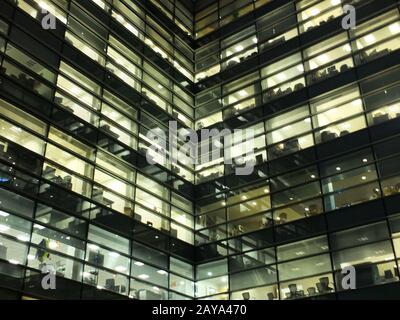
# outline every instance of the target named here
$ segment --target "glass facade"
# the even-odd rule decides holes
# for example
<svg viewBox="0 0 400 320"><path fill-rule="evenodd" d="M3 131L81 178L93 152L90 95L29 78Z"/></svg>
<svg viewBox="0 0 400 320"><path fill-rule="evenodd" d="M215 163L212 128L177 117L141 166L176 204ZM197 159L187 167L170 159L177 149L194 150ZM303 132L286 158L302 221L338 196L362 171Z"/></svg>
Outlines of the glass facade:
<svg viewBox="0 0 400 320"><path fill-rule="evenodd" d="M341 269L352 264L360 275L356 286L374 293L374 287L400 285L398 262L400 258L400 171L399 167L400 79L400 2L395 0L283 0L199 1L71 0L4 0L0 5L0 287L22 293L23 298L179 300L273 300L340 297L343 292ZM198 153L193 160L208 158L206 162L175 161L169 145L185 145L184 134L172 141L167 129L171 120L177 121L179 133L206 128L246 129L255 132L251 155L243 159L255 167L249 176L234 175L239 163L226 163L224 154L209 160L210 154ZM59 290L52 292L41 289L41 271L44 266L55 267ZM359 12L356 29L341 29L345 4L354 5ZM240 158L249 147L232 133L234 158ZM49 12L56 20L56 29L45 30L41 24ZM198 142L197 148L216 142L206 139ZM155 139L149 139L149 132L157 132ZM156 163L148 164L148 156Z"/></svg>

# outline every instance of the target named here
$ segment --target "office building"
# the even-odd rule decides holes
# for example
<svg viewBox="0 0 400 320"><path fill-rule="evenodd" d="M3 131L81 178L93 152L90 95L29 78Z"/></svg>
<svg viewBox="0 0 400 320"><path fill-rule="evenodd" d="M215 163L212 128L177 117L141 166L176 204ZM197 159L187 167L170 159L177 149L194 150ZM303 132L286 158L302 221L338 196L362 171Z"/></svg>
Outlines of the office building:
<svg viewBox="0 0 400 320"><path fill-rule="evenodd" d="M0 8L0 299L39 299L246 300L399 298L400 220L400 0L2 0ZM204 129L251 129L255 134L251 157L243 159L255 166L251 175L237 175L235 169L243 165L242 153L248 143L236 140L233 163L227 163L222 155L205 163L195 164L180 158L176 163L169 151L168 121L177 121L179 132ZM352 265L356 272L356 290L344 290L342 269ZM42 285L43 269L50 268L56 273L56 290L45 290ZM346 4L356 10L356 28L344 29L341 22L347 15ZM158 139L148 139L148 132L159 132ZM195 146L214 144L208 139ZM188 142L180 136L178 146Z"/></svg>

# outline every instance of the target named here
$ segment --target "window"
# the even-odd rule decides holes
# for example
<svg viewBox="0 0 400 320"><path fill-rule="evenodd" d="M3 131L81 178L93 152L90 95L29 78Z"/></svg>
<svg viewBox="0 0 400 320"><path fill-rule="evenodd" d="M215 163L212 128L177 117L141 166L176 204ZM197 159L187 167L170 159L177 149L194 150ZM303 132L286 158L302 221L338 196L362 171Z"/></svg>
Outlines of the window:
<svg viewBox="0 0 400 320"><path fill-rule="evenodd" d="M284 59L269 65L261 70L261 76L266 78L260 82L264 93L263 98L265 102L283 95L292 93L294 91L302 89L305 85L304 75L304 67L301 61L301 55L299 52Z"/></svg>
<svg viewBox="0 0 400 320"><path fill-rule="evenodd" d="M112 250L108 250L100 247L92 243L88 243L86 251L86 256L85 260L98 268L105 267L116 272L125 274L129 275L129 270L130 260L126 257Z"/></svg>
<svg viewBox="0 0 400 320"><path fill-rule="evenodd" d="M199 265L197 265L196 270L196 274L197 280L209 278L226 275L228 272L228 268L227 261L228 260L224 259L223 260L219 260L217 261Z"/></svg>
<svg viewBox="0 0 400 320"><path fill-rule="evenodd" d="M278 288L277 284L272 286L267 286L254 288L241 291L232 292L231 295L230 299L233 300L277 300L278 296Z"/></svg>
<svg viewBox="0 0 400 320"><path fill-rule="evenodd" d="M332 250L338 250L354 246L365 245L369 243L372 243L389 238L389 231L386 222L380 222L371 224L360 227L353 228L351 229L330 234L330 243Z"/></svg>
<svg viewBox="0 0 400 320"><path fill-rule="evenodd" d="M267 134L267 140L270 144L274 144L290 138L296 135L298 135L306 132L311 130L311 122L309 118L304 118L306 119L291 124L284 127L271 132Z"/></svg>
<svg viewBox="0 0 400 320"><path fill-rule="evenodd" d="M0 100L0 108L2 116L4 116L18 123L22 126L30 129L43 136L45 135L47 129L47 125L43 122L28 113L23 111L17 107L3 100Z"/></svg>
<svg viewBox="0 0 400 320"><path fill-rule="evenodd" d="M63 166L66 168L71 168L75 172L79 174L88 178L93 178L93 166L85 161L58 147L48 142L46 149L45 157L48 159L53 161L59 165Z"/></svg>
<svg viewBox="0 0 400 320"><path fill-rule="evenodd" d="M185 278L183 278L174 274L170 274L169 283L169 287L170 289L186 295L192 297L194 297L194 282Z"/></svg>
<svg viewBox="0 0 400 320"><path fill-rule="evenodd" d="M351 56L351 47L348 43L348 38L346 33L343 33L328 39L308 48L303 51L306 60L305 65L306 71L312 71L308 77L308 82L313 83L336 75L346 71L354 66Z"/></svg>
<svg viewBox="0 0 400 320"><path fill-rule="evenodd" d="M13 237L23 242L26 242L30 240L30 235L32 224L30 221L26 220L2 210L0 212L0 234ZM0 258L4 259L7 258L3 256Z"/></svg>
<svg viewBox="0 0 400 320"><path fill-rule="evenodd" d="M277 225L293 221L307 217L311 217L323 213L323 205L321 199L317 198L312 200L304 201L299 203L275 210L274 213L275 224Z"/></svg>
<svg viewBox="0 0 400 320"><path fill-rule="evenodd" d="M132 253L133 257L142 261L150 263L150 264L158 266L163 269L167 269L168 267L168 259L167 255L161 252L145 246L136 242L133 242L132 247Z"/></svg>
<svg viewBox="0 0 400 320"><path fill-rule="evenodd" d="M380 188L378 182L371 182L373 183L366 184L356 187L325 196L324 198L325 206L326 210L334 210L340 208L344 208L360 203L373 200L378 198L381 193ZM364 175L360 178L363 179Z"/></svg>
<svg viewBox="0 0 400 320"><path fill-rule="evenodd" d="M171 225L171 229L170 231L172 236L177 238L183 241L193 245L194 241L194 239L193 230L191 229L186 228L179 224L173 223L172 221Z"/></svg>
<svg viewBox="0 0 400 320"><path fill-rule="evenodd" d="M229 268L230 272L243 271L241 270L254 268L272 264L276 262L275 248L268 248L266 249L256 250L248 252L239 255L229 256Z"/></svg>
<svg viewBox="0 0 400 320"><path fill-rule="evenodd" d="M53 93L53 89L46 85L35 77L32 76L25 71L18 67L14 64L10 62L6 59L4 59L2 67L5 74L10 77L16 82L27 89L32 91L48 99L52 99Z"/></svg>
<svg viewBox="0 0 400 320"><path fill-rule="evenodd" d="M297 2L298 19L303 22L300 26L300 32L306 32L311 30L326 23L343 14L343 10L341 4L342 0L325 0L320 2L313 0L305 0Z"/></svg>
<svg viewBox="0 0 400 320"><path fill-rule="evenodd" d="M38 4L40 8L44 9L55 16L56 18L64 24L68 23L67 22L66 16L67 16L65 12L67 10L68 6L68 2L67 0L63 0L53 1L57 4L52 3L52 1L46 0L32 0L34 1ZM59 8L61 7L62 9Z"/></svg>
<svg viewBox="0 0 400 320"><path fill-rule="evenodd" d="M190 264L183 261L177 259L173 257L170 257L170 271L181 275L186 277L193 280L194 274L193 266Z"/></svg>
<svg viewBox="0 0 400 320"><path fill-rule="evenodd" d="M6 55L10 57L14 60L23 65L31 71L35 73L41 77L52 83L55 83L56 77L55 73L50 70L36 60L29 56L25 53L9 43L6 50Z"/></svg>
<svg viewBox="0 0 400 320"><path fill-rule="evenodd" d="M100 100L89 92L94 92L99 93L101 87L93 82L62 62L60 67L60 71L64 72L71 78L69 79L61 75L58 75L57 86L65 92L58 91L55 100L58 104L62 106L68 111L75 114L83 120L98 126L98 116L92 112L100 110ZM77 81L80 85L73 82L70 79Z"/></svg>
<svg viewBox="0 0 400 320"><path fill-rule="evenodd" d="M120 23L128 30L137 37L143 38L143 36L139 29L144 29L144 21L140 19L138 15L131 10L124 4L119 0L114 0L113 2L114 8L119 11L112 10L112 17L116 19ZM136 11L139 9L132 2L128 2L130 6L134 6L134 10ZM141 15L143 15L142 12L137 12ZM119 12L123 13L122 16Z"/></svg>
<svg viewBox="0 0 400 320"><path fill-rule="evenodd" d="M360 50L356 56L356 62L359 64L368 62L386 55L400 47L400 43L397 35L400 31L399 14L397 10L393 10L358 26L356 30L350 31L351 36L357 39L352 44L355 49Z"/></svg>
<svg viewBox="0 0 400 320"><path fill-rule="evenodd" d="M201 297L223 293L228 291L228 277L229 276L225 275L224 276L198 281L196 283L196 297Z"/></svg>
<svg viewBox="0 0 400 320"><path fill-rule="evenodd" d="M283 6L273 12L269 13L262 17L257 21L258 35L258 42L260 43L260 47L261 51L267 50L276 45L280 44L293 38L298 35L297 26L297 21L295 13L295 8L293 4L288 4L290 5Z"/></svg>
<svg viewBox="0 0 400 320"><path fill-rule="evenodd" d="M360 287L381 284L396 280L394 276L398 274L393 272L395 269L395 263L390 261L394 259L394 255L391 243L390 241L384 241L357 247L356 248L346 249L333 253L333 261L335 270L340 270L345 267L350 265L354 267L357 274L364 274L367 276L356 279L358 289ZM341 290L341 278L339 275L337 281L337 285Z"/></svg>
<svg viewBox="0 0 400 320"><path fill-rule="evenodd" d="M364 116L354 117L356 115L360 115L363 111L363 106L358 87L351 87L349 88L340 90L328 95L322 99L311 102L311 109L313 113L318 115L313 116L312 120L315 128L319 128L324 127L324 129L316 132L316 143L325 142L340 137L355 131L360 130L366 127ZM342 121L347 118L349 120Z"/></svg>
<svg viewBox="0 0 400 320"><path fill-rule="evenodd" d="M199 130L210 126L216 123L221 122L222 122L222 112L218 112L213 114L211 114L210 116L197 120L195 126L197 131L198 130Z"/></svg>
<svg viewBox="0 0 400 320"><path fill-rule="evenodd" d="M0 33L4 35L7 35L9 27L7 23L5 21L1 20L0 21Z"/></svg>
<svg viewBox="0 0 400 320"><path fill-rule="evenodd" d="M203 70L200 72L196 73L195 78L195 82L198 82L204 79L212 76L220 72L221 66L220 68L220 64L215 64L217 65L212 66L207 69Z"/></svg>
<svg viewBox="0 0 400 320"><path fill-rule="evenodd" d="M234 291L237 290L271 284L277 281L276 269L275 266L269 266L263 267L258 269L231 274L229 278L230 282L230 290Z"/></svg>
<svg viewBox="0 0 400 320"><path fill-rule="evenodd" d="M85 76L80 72L75 69L64 62L62 60L60 67L60 71L70 78L71 79L72 79L80 85L91 92L93 92L98 95L100 94L101 89L99 85Z"/></svg>
<svg viewBox="0 0 400 320"><path fill-rule="evenodd" d="M138 188L137 187L136 196L136 201L140 203L142 205L160 214L163 214L169 216L169 205L165 202L158 198ZM167 188L160 188L161 191L167 192ZM160 193L159 196L167 196L167 194ZM156 190L151 190L154 191Z"/></svg>
<svg viewBox="0 0 400 320"><path fill-rule="evenodd" d="M21 265L25 265L27 257L27 245L24 243L28 240L20 241L13 240L11 239L0 235L0 244L2 252L2 256L1 258L8 261L9 263L17 265L19 264Z"/></svg>
<svg viewBox="0 0 400 320"><path fill-rule="evenodd" d="M102 170L96 169L94 176L94 181L98 182L102 186L95 186L93 191L92 198L93 199L101 203L129 216L133 214L132 208L133 206L130 200L127 200L133 198L135 189L134 186L111 175ZM119 194L120 196L116 195Z"/></svg>
<svg viewBox="0 0 400 320"><path fill-rule="evenodd" d="M281 299L294 299L303 298L307 296L311 297L322 294L328 294L334 292L334 281L331 273L326 274L321 274L314 276L293 280L286 282L281 282L280 285L281 290L280 295ZM309 268L315 272L318 266L323 266L322 270L326 269L326 261L321 259L320 263L316 258L313 262L310 258L308 261L304 261L305 264L302 269ZM300 271L301 268L294 267L295 271Z"/></svg>
<svg viewBox="0 0 400 320"><path fill-rule="evenodd" d="M275 158L289 154L309 147L314 144L313 138L311 134L310 134L294 138L291 137L305 133L311 130L311 119L308 117L309 113L308 107L301 107L270 119L266 121L266 127L269 132L267 134L267 140L268 144L280 143L270 148L270 154L271 158ZM292 122L298 120L299 121L291 123ZM276 129L273 131L269 130ZM291 138L291 140L286 140Z"/></svg>
<svg viewBox="0 0 400 320"><path fill-rule="evenodd" d="M377 173L374 165L368 165L351 171L343 172L340 171L341 173L322 180L322 189L324 193L328 193L342 190L359 184L366 183L377 180ZM376 198L380 196L377 190Z"/></svg>
<svg viewBox="0 0 400 320"><path fill-rule="evenodd" d="M307 258L301 259L279 264L278 266L279 276L280 281L285 281L291 279L300 278L331 271L331 265L330 258L328 254L323 254Z"/></svg>
<svg viewBox="0 0 400 320"><path fill-rule="evenodd" d="M263 197L257 198L250 201L246 201L234 206L228 207L228 220L231 220L241 218L260 212L268 210L271 208L270 200L270 196L265 196Z"/></svg>
<svg viewBox="0 0 400 320"><path fill-rule="evenodd" d="M329 248L328 243L326 236L304 240L277 247L277 255L278 261L282 261L296 259L316 254L321 253L327 252Z"/></svg>
<svg viewBox="0 0 400 320"><path fill-rule="evenodd" d="M79 238L86 238L87 230L87 222L75 217L64 213L60 211L46 205L38 203L35 215L35 219L41 224L48 225L51 227L73 235Z"/></svg>
<svg viewBox="0 0 400 320"><path fill-rule="evenodd" d="M29 217L33 217L34 207L34 203L33 201L19 195L6 190L0 187L0 196L1 210L17 213L23 216Z"/></svg>
<svg viewBox="0 0 400 320"><path fill-rule="evenodd" d="M345 172L354 169L363 165L371 164L374 160L372 153L372 150L368 148L369 149L364 149L347 155L335 158L335 159L322 162L320 166L321 175L324 176L337 174L340 172Z"/></svg>
<svg viewBox="0 0 400 320"><path fill-rule="evenodd" d="M152 267L143 263L139 261L134 261L133 259L132 264L131 276L144 281L152 283L157 286L168 287L168 272L162 269Z"/></svg>
<svg viewBox="0 0 400 320"><path fill-rule="evenodd" d="M296 108L296 109L282 114L274 117L266 121L266 127L267 131L271 131L277 128L286 126L290 123L295 121L306 117L309 115L309 111L307 106L303 106L303 107Z"/></svg>
<svg viewBox="0 0 400 320"><path fill-rule="evenodd" d="M108 46L107 50L108 60L107 58L106 68L122 80L138 91L140 91L140 82L137 80L141 78L141 69L131 62L130 59L136 62L140 59L136 55L132 53L132 51L120 43L115 40L114 43L129 56L129 60L112 47Z"/></svg>
<svg viewBox="0 0 400 320"><path fill-rule="evenodd" d="M132 298L142 300L167 300L168 296L168 292L167 291L152 284L148 284L140 281L138 281L135 279L131 279L130 282L130 292L129 297Z"/></svg>
<svg viewBox="0 0 400 320"><path fill-rule="evenodd" d="M129 240L118 235L104 230L100 228L93 225L89 226L88 240L92 241L115 250L124 254L129 254L130 250L129 245ZM116 254L111 254L114 255Z"/></svg>
<svg viewBox="0 0 400 320"><path fill-rule="evenodd" d="M120 294L127 295L128 281L128 277L121 274L117 274L89 265L85 265L83 276L83 281L88 284L97 287L97 289L101 290L103 289L115 292ZM97 255L93 255L94 257ZM99 259L102 260L102 258Z"/></svg>
<svg viewBox="0 0 400 320"><path fill-rule="evenodd" d="M37 263L52 263L52 252L56 252L73 257L73 258L82 259L84 255L85 246L84 241L78 239L71 236L67 235L44 226L40 224L34 224L33 229L32 238L32 242L37 246L38 256L30 260L37 260Z"/></svg>
<svg viewBox="0 0 400 320"><path fill-rule="evenodd" d="M313 182L290 189L277 193L272 196L272 201L273 207L276 207L289 204L292 202L299 201L314 197L321 194L318 182Z"/></svg>
<svg viewBox="0 0 400 320"><path fill-rule="evenodd" d="M255 27L254 25L232 36L222 40L222 46L226 48L221 51L221 59L227 59L222 65L222 69L234 66L235 64L243 62L247 58L257 54L258 50L256 45L257 43L257 38L255 35ZM240 39L243 39L238 42L235 42Z"/></svg>
<svg viewBox="0 0 400 320"><path fill-rule="evenodd" d="M296 186L302 183L308 182L318 178L318 171L315 166L311 166L297 171L277 176L271 179L271 190L276 191L283 189Z"/></svg>
<svg viewBox="0 0 400 320"><path fill-rule="evenodd" d="M94 160L94 149L66 134L53 127L50 127L49 135L49 139L75 153L89 160Z"/></svg>
<svg viewBox="0 0 400 320"><path fill-rule="evenodd" d="M79 50L81 51L89 57L104 66L104 57L102 55L106 48L106 44L105 40L107 35L106 29L89 16L74 3L72 3L70 10L71 14L68 19L68 27L69 29L66 33L66 39Z"/></svg>
<svg viewBox="0 0 400 320"><path fill-rule="evenodd" d="M27 149L40 155L43 155L44 149L44 141L36 136L21 128L5 120L0 119L0 132L1 136ZM8 142L2 143L4 152L7 152L8 146Z"/></svg>

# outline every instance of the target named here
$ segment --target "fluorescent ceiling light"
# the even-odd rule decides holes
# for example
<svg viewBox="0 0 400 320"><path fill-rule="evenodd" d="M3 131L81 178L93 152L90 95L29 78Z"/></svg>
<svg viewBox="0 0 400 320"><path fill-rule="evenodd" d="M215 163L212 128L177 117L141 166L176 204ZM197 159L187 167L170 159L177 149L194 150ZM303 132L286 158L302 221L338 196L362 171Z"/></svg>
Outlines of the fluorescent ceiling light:
<svg viewBox="0 0 400 320"><path fill-rule="evenodd" d="M109 254L110 256L115 258L120 256L120 254L116 252L110 252Z"/></svg>
<svg viewBox="0 0 400 320"><path fill-rule="evenodd" d="M28 237L24 235L20 235L16 237L18 238L17 239L23 242L25 242L29 241L29 237Z"/></svg>
<svg viewBox="0 0 400 320"><path fill-rule="evenodd" d="M349 52L351 52L351 48L349 44L345 44L343 47L344 51Z"/></svg>
<svg viewBox="0 0 400 320"><path fill-rule="evenodd" d="M240 92L239 90L239 95L242 97L246 97L248 94L246 90L241 90Z"/></svg>
<svg viewBox="0 0 400 320"><path fill-rule="evenodd" d="M283 81L287 79L286 75L282 73L279 73L277 76L277 78L281 81Z"/></svg>
<svg viewBox="0 0 400 320"><path fill-rule="evenodd" d="M323 63L327 63L329 60L329 56L327 54L323 54L318 57L319 62Z"/></svg>
<svg viewBox="0 0 400 320"><path fill-rule="evenodd" d="M122 266L116 266L115 269L117 272L125 272L127 270L126 267Z"/></svg>
<svg viewBox="0 0 400 320"><path fill-rule="evenodd" d="M320 10L316 8L313 8L311 11L311 15L314 16L320 14Z"/></svg>
<svg viewBox="0 0 400 320"><path fill-rule="evenodd" d="M374 36L375 35L370 34L366 36L365 35L364 40L369 44L371 44L375 42L376 40Z"/></svg>
<svg viewBox="0 0 400 320"><path fill-rule="evenodd" d="M238 52L242 51L244 48L242 45L239 45L235 47L235 51Z"/></svg>
<svg viewBox="0 0 400 320"><path fill-rule="evenodd" d="M0 232L5 232L9 230L11 228L8 226L0 224Z"/></svg>
<svg viewBox="0 0 400 320"><path fill-rule="evenodd" d="M99 247L97 245L93 244L89 244L88 247L92 250L99 250Z"/></svg>
<svg viewBox="0 0 400 320"><path fill-rule="evenodd" d="M9 214L5 212L0 210L0 216L4 217L8 217L9 215Z"/></svg>
<svg viewBox="0 0 400 320"><path fill-rule="evenodd" d="M400 32L400 25L397 21L397 23L395 23L389 26L389 29L392 34L396 34Z"/></svg>
<svg viewBox="0 0 400 320"><path fill-rule="evenodd" d="M165 275L168 273L166 271L162 270L158 270L157 273L161 275Z"/></svg>

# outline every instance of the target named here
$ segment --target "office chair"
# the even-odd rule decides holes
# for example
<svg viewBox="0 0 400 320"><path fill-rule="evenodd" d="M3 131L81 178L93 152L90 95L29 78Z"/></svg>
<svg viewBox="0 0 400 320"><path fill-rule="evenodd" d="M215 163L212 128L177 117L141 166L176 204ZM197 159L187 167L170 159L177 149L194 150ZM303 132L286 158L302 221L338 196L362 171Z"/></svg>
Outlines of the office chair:
<svg viewBox="0 0 400 320"><path fill-rule="evenodd" d="M243 300L250 300L250 296L249 292L243 292L242 294Z"/></svg>
<svg viewBox="0 0 400 320"><path fill-rule="evenodd" d="M392 270L385 270L384 273L385 279L393 279L394 277Z"/></svg>
<svg viewBox="0 0 400 320"><path fill-rule="evenodd" d="M311 296L316 295L316 289L315 287L311 287L307 289L308 295Z"/></svg>
<svg viewBox="0 0 400 320"><path fill-rule="evenodd" d="M290 296L292 298L296 296L297 294L297 284L289 284Z"/></svg>
<svg viewBox="0 0 400 320"><path fill-rule="evenodd" d="M279 215L279 219L278 220L280 224L286 223L287 221L287 214L284 212L283 212Z"/></svg>
<svg viewBox="0 0 400 320"><path fill-rule="evenodd" d="M323 292L329 292L333 290L333 289L329 287L329 278L327 277L323 277L319 279L321 285L323 290L325 291Z"/></svg>

